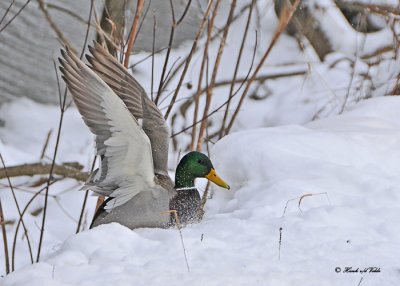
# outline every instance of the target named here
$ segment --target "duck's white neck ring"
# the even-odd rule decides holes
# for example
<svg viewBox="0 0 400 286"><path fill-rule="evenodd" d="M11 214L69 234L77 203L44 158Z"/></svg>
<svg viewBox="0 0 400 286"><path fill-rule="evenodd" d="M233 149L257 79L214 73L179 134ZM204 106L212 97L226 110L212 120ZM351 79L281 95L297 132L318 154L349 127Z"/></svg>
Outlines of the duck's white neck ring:
<svg viewBox="0 0 400 286"><path fill-rule="evenodd" d="M194 187L187 187L175 188L176 191L187 190L192 190L197 188L193 186Z"/></svg>

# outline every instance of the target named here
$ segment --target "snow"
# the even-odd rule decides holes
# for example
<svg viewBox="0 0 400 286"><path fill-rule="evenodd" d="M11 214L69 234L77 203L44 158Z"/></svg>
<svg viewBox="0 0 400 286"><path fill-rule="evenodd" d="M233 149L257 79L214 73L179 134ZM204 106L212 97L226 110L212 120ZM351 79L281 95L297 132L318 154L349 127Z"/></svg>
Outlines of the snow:
<svg viewBox="0 0 400 286"><path fill-rule="evenodd" d="M398 114L400 99L396 97L382 97L363 101L342 115L320 120L304 125L290 125L237 132L222 139L212 148L211 153L216 169L231 186L231 192L213 187L214 197L207 202L206 216L202 222L185 227L182 231L190 272L187 270L178 229L138 229L132 231L115 223L98 227L72 236L50 252L40 263L22 268L3 279L3 285L165 285L312 285L357 285L362 278L362 285L396 285L400 278L399 257L400 240L398 207L400 200L398 189L400 182L400 118ZM380 267L380 273L335 273L335 267L350 267L357 268ZM306 194L316 194L303 198L299 209L297 200L290 201L283 216L287 201ZM281 249L279 253L279 231L282 227Z"/></svg>
<svg viewBox="0 0 400 286"><path fill-rule="evenodd" d="M318 22L321 29L328 35L330 43L335 51L339 51L348 54L354 54L358 53L362 56L368 56L381 49L392 46L393 40L393 33L389 27L376 32L367 34L356 32L348 22L332 0L321 1L309 0L308 2L308 6L312 11Z"/></svg>

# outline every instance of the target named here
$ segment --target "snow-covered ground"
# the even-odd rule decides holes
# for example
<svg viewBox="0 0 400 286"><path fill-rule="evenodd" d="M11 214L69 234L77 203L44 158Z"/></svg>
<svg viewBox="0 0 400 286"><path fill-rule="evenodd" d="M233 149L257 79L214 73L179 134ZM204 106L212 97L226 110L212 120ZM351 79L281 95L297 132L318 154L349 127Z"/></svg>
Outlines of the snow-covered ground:
<svg viewBox="0 0 400 286"><path fill-rule="evenodd" d="M388 52L377 59L363 60L345 52L329 54L323 62L319 61L310 47L300 50L297 41L283 34L260 72L259 76L304 71L302 75L267 80L259 85L256 99L250 96L245 100L231 134L211 146L211 158L218 172L233 188L229 191L213 187L213 195L206 205L206 215L201 223L187 226L182 232L190 273L187 268L178 229L140 229L132 231L117 224L106 225L87 231L97 199L90 196L84 213L83 232L75 234L84 196L79 183L71 179L60 181L50 186L48 212L40 262L31 266L26 238L21 227L16 238L15 272L0 280L0 285L277 285L400 285L400 193L398 189L400 182L400 97L384 97L392 88L400 69L399 58ZM0 128L0 151L7 166L38 162L49 130L53 130L42 162L49 163L53 155L60 113L58 107L38 104L25 98L0 106L0 120L6 119L6 125ZM89 171L93 157L92 137L73 105L66 111L56 163L77 161ZM21 211L27 206L24 217L35 260L39 238L44 197L42 193L30 203L32 196L44 186L40 176L11 178ZM260 1L260 17L252 26L237 77L244 78L250 66L256 29L267 27L258 36L257 63L270 41L277 22L270 1ZM0 193L5 216L10 255L19 216L7 180L0 180ZM241 39L236 32L229 35L217 81L229 80L232 76ZM193 104L182 114L179 108L195 91L184 86L172 113L176 116L171 130L174 134L193 122ZM169 165L172 173L181 150L185 150L190 136L184 133L174 138L177 150L172 150ZM148 60L135 68L135 76L149 92L151 85L149 75L152 63ZM200 53L195 55L184 82L197 88L198 72L202 57ZM215 89L210 111L226 102L230 86L225 85ZM191 42L171 52L171 63L189 52ZM210 133L218 130L224 112L218 112L210 118ZM155 56L155 79L160 78L165 53ZM218 41L210 45L210 71L218 48ZM242 31L246 20L244 16L231 27L232 31ZM0 273L4 274L4 248L0 243ZM171 99L167 96L160 104L163 112ZM131 58L135 63L148 55L140 53ZM167 89L166 95L176 87L176 78ZM233 99L231 107L233 112L241 93ZM205 181L198 180L199 189L204 190ZM346 267L352 267L355 273L345 273ZM385 35L381 34L381 43L386 43ZM204 95L199 108L204 106Z"/></svg>
<svg viewBox="0 0 400 286"><path fill-rule="evenodd" d="M187 269L178 229L140 229L132 231L117 224L106 225L72 236L62 243L54 247L40 263L24 267L1 281L5 285L240 285L359 285L397 285L400 280L400 218L399 214L400 196L399 188L400 182L400 97L383 97L364 101L342 115L306 124L257 129L235 133L224 138L212 148L212 157L218 172L231 184L231 191L214 188L213 198L208 201L204 220L198 224L187 226L182 231L190 273ZM287 201L308 194L323 194L304 197L299 208L299 199L290 201L284 214ZM346 267L359 270L355 273L343 273ZM370 272L369 267L377 267L381 272ZM280 227L281 231L281 246L279 247Z"/></svg>

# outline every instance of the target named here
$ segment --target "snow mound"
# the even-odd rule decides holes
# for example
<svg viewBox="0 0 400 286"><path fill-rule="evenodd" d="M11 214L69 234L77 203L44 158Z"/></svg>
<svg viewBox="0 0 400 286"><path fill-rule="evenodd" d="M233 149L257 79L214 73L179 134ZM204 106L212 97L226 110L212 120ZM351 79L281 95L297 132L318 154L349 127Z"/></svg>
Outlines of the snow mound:
<svg viewBox="0 0 400 286"><path fill-rule="evenodd" d="M219 173L232 187L231 192L214 188L213 198L208 201L206 215L201 223L188 226L182 230L190 272L187 270L178 230L174 229L140 229L132 231L117 224L104 225L68 238L56 251L39 263L16 271L1 281L5 285L319 285L361 285L397 285L400 280L400 191L400 97L385 97L366 100L342 115L299 126L295 125L238 132L228 136L216 144L212 150L212 158ZM355 273L346 273L346 267L352 267ZM306 194L299 205L299 197Z"/></svg>

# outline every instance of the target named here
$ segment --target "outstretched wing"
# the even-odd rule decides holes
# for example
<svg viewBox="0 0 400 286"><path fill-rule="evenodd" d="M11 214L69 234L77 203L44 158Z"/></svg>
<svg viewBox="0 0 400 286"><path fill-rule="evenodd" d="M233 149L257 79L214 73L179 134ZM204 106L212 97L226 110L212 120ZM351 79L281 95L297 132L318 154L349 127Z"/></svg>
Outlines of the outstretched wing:
<svg viewBox="0 0 400 286"><path fill-rule="evenodd" d="M168 174L167 170L169 135L169 129L162 114L155 104L150 100L142 86L130 75L126 68L121 64L98 43L94 43L94 47L89 47L92 56L86 56L91 65L94 72L120 97L134 117L138 119L143 119L142 128L149 138L151 143L155 172L159 174Z"/></svg>
<svg viewBox="0 0 400 286"><path fill-rule="evenodd" d="M59 59L64 80L84 121L91 131L95 135L97 155L102 157L100 176L87 187L99 194L114 197L108 204L107 208L115 207L123 204L139 193L150 189L155 186L151 146L148 138L139 125L137 121L130 113L121 99L108 87L106 83L69 50L61 51L63 59Z"/></svg>

